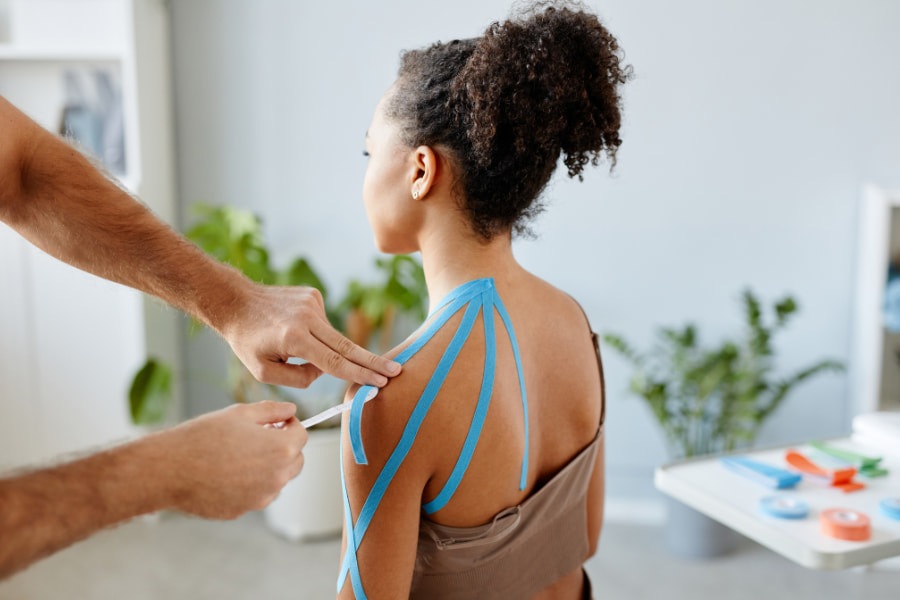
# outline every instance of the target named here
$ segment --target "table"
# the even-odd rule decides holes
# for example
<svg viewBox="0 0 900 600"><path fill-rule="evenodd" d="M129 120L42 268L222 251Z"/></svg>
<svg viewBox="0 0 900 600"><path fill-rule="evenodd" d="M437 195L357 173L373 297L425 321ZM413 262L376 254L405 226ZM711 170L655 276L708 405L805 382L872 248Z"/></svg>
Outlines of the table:
<svg viewBox="0 0 900 600"><path fill-rule="evenodd" d="M841 569L871 563L900 554L900 522L881 513L877 504L886 497L900 497L900 457L866 445L858 439L846 437L823 441L830 445L866 455L884 457L880 465L889 470L889 475L871 479L856 476L856 480L866 484L866 489L848 493L806 478L793 489L774 490L727 469L719 460L720 456L695 458L673 462L659 467L655 474L655 486L661 491L801 565L815 569ZM833 539L821 533L818 514L826 508L849 508L865 513L871 520L872 538L864 543ZM762 512L759 508L760 498L771 495L789 495L803 499L810 505L810 516L800 520L779 519ZM740 455L781 468L789 468L784 459L786 449L794 448L815 460L815 451L804 443L728 454Z"/></svg>

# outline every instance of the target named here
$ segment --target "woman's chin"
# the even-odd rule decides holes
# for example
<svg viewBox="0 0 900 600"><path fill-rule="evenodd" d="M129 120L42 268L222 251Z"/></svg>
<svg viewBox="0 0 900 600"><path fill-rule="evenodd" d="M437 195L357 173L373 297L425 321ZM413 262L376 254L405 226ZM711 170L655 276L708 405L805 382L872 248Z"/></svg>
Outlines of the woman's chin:
<svg viewBox="0 0 900 600"><path fill-rule="evenodd" d="M400 243L396 240L381 239L376 237L375 241L377 249L380 253L393 255L410 254L419 250L417 248L405 243Z"/></svg>

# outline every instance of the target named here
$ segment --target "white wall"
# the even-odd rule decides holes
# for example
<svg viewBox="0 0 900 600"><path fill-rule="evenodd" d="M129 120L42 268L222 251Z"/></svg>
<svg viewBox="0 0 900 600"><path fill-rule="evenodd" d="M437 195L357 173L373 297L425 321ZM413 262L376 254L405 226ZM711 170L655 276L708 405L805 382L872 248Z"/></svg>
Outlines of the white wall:
<svg viewBox="0 0 900 600"><path fill-rule="evenodd" d="M127 395L131 378L146 357L143 300L138 292L94 277L47 256L6 226L0 226L0 474L12 468L29 467L137 435L128 411ZM0 10L9 35L0 34L0 94L52 132L58 129L64 101L63 71L69 68L90 69L97 67L109 70L121 83L128 170L121 179L157 210L173 199L162 194L166 178L159 163L145 169L145 160L171 160L173 150L164 148L157 154L142 155L151 145L139 143L149 122L164 130L168 122L151 118L159 112L152 105L143 107L138 124L136 105L148 96L136 89L135 64L162 44L161 35L149 30L144 17L136 25L131 8L136 4L141 16L165 17L165 13L152 11L161 5L153 0L83 0L79 1L31 0L24 2L0 2ZM140 73L141 86L153 87L151 74ZM166 131L154 131L153 140L165 136ZM154 182L142 187L142 174ZM135 37L144 43L136 49Z"/></svg>
<svg viewBox="0 0 900 600"><path fill-rule="evenodd" d="M602 168L588 172L584 184L558 180L549 193L550 209L537 223L540 239L517 243L516 253L526 266L581 300L598 331L619 331L637 344L648 344L655 326L697 320L706 339L714 340L739 326L738 291L748 284L769 300L789 291L801 301L800 317L778 343L785 372L825 356L847 360L849 349L856 203L866 180L891 188L900 184L900 4L887 0L805 2L800 0L726 2L609 0L590 2L620 41L638 76L627 87L619 166L613 178ZM264 216L268 237L281 255L307 254L326 275L328 284L340 289L349 277L367 274L375 250L359 197L364 170L363 137L377 100L395 77L399 50L480 33L486 24L507 14L508 1L470 0L425 5L407 0L340 2L185 0L174 3L174 60L181 199L185 205L199 200L250 207ZM661 440L643 404L626 393L628 368L607 352L609 391L608 467L610 495L652 497L652 467L664 459ZM788 441L847 432L848 387L843 376L824 376L798 390L763 432L762 442ZM206 369L219 361L201 344L189 343L190 368ZM194 410L216 404L194 387Z"/></svg>

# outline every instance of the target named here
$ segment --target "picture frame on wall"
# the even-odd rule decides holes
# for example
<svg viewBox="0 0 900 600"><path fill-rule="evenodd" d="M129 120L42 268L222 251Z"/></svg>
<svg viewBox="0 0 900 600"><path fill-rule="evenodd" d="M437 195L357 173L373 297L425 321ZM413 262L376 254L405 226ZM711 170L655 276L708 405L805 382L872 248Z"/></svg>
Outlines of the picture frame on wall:
<svg viewBox="0 0 900 600"><path fill-rule="evenodd" d="M63 102L59 126L59 134L77 142L100 160L113 175L122 176L127 172L125 133L121 79L119 71L113 68L98 66L70 66L62 70Z"/></svg>

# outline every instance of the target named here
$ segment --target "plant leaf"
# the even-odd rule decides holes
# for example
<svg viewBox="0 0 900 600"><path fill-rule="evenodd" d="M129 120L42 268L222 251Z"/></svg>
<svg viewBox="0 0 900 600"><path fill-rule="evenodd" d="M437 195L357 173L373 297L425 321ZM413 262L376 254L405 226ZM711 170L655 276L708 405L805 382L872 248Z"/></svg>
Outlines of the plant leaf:
<svg viewBox="0 0 900 600"><path fill-rule="evenodd" d="M152 358L147 361L134 377L129 392L129 402L132 421L136 424L155 424L162 420L172 399L172 370L168 365Z"/></svg>
<svg viewBox="0 0 900 600"><path fill-rule="evenodd" d="M323 299L327 301L327 291L325 286L321 279L309 262L304 258L297 258L285 271L278 273L277 280L278 285L295 286L305 286L317 288L322 295Z"/></svg>
<svg viewBox="0 0 900 600"><path fill-rule="evenodd" d="M636 365L641 365L643 361L642 357L620 336L612 333L606 333L603 337L604 342L616 351Z"/></svg>
<svg viewBox="0 0 900 600"><path fill-rule="evenodd" d="M795 301L791 296L787 296L775 305L776 318L778 326L783 326L787 321L789 317L797 311L798 307Z"/></svg>

